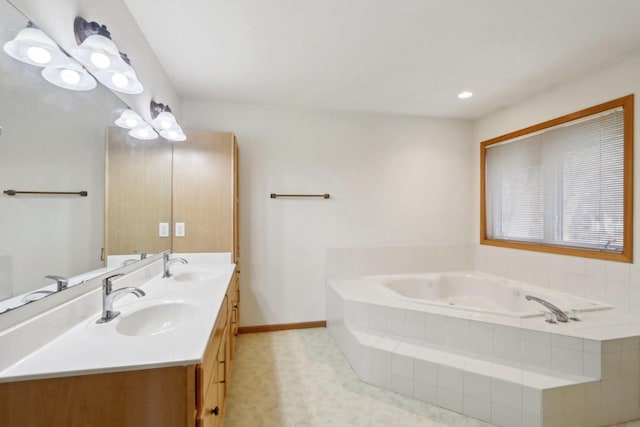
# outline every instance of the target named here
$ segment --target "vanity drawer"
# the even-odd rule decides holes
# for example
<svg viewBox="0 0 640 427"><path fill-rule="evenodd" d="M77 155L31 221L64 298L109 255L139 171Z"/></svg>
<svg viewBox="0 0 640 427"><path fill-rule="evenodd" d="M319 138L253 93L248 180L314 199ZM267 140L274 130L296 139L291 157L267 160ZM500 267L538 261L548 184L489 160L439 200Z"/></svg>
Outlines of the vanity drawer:
<svg viewBox="0 0 640 427"><path fill-rule="evenodd" d="M226 295L222 304L213 330L202 363L196 366L196 402L198 408L203 408L203 402L209 391L210 387L213 382L213 377L216 370L218 349L222 340L228 316L228 303Z"/></svg>

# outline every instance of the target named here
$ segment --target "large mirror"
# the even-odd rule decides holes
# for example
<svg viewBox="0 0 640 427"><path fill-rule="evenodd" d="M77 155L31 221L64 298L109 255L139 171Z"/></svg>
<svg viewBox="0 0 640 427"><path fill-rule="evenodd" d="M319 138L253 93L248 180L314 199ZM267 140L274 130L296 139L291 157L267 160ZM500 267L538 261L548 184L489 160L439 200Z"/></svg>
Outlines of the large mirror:
<svg viewBox="0 0 640 427"><path fill-rule="evenodd" d="M46 294L30 296L35 290L55 288L53 279L44 279L48 275L76 278L76 282L84 280L82 274L88 272L101 273L105 265L103 258L105 195L105 129L113 124L114 117L125 107L116 96L100 84L90 91L73 91L54 86L41 76L42 68L18 61L0 50L0 236L0 313ZM4 0L0 0L0 46L12 39L27 25L28 19ZM86 195L4 194L6 190L56 192L86 192ZM142 185L138 181L130 185Z"/></svg>

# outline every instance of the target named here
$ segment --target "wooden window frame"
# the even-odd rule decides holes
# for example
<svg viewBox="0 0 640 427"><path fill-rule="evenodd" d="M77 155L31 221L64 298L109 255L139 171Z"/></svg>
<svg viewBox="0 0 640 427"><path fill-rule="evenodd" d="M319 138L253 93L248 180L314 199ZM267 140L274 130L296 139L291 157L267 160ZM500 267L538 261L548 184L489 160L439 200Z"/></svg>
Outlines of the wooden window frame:
<svg viewBox="0 0 640 427"><path fill-rule="evenodd" d="M480 244L501 247L575 256L628 263L633 263L633 183L634 107L634 94L626 96L547 121L491 139L481 142L480 169ZM624 108L624 135L623 212L624 240L622 253L615 253L592 249L571 247L549 244L531 243L492 239L487 238L486 187L486 156L487 148L495 144L536 132L619 107Z"/></svg>

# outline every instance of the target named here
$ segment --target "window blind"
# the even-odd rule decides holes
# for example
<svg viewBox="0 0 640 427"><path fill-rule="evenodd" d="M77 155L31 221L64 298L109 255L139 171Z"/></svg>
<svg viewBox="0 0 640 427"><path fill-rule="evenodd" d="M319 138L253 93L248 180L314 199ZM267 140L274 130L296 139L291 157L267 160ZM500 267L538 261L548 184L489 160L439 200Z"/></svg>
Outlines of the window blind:
<svg viewBox="0 0 640 427"><path fill-rule="evenodd" d="M486 150L486 196L487 238L519 241L622 252L624 234L624 113L621 107L590 116L536 133L490 146Z"/></svg>

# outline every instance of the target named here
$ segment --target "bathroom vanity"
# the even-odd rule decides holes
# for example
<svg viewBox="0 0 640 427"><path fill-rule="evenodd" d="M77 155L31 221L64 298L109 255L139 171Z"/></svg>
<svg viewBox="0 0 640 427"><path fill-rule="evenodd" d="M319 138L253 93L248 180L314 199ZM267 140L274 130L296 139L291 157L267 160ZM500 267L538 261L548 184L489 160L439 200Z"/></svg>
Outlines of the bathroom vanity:
<svg viewBox="0 0 640 427"><path fill-rule="evenodd" d="M96 324L101 298L99 289L1 334L0 343L3 349L0 359L0 426L40 426L101 426L206 427L222 425L239 317L239 284L235 264L189 264L172 266L173 277L161 278L162 261L158 258L145 267L114 281L114 289L129 286L140 287L147 295L138 299L130 294L115 302L115 309L122 314L107 324ZM55 323L70 324L68 329Z"/></svg>

